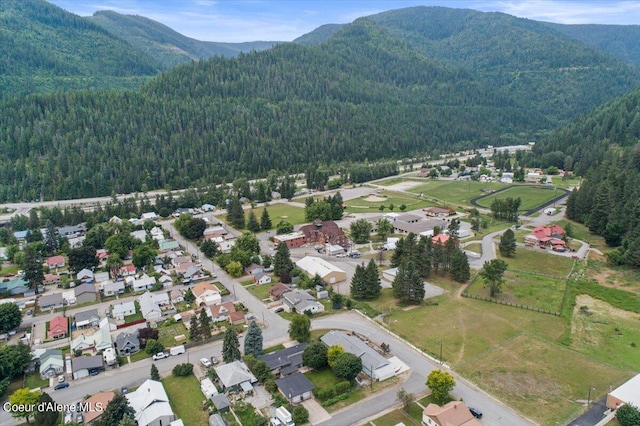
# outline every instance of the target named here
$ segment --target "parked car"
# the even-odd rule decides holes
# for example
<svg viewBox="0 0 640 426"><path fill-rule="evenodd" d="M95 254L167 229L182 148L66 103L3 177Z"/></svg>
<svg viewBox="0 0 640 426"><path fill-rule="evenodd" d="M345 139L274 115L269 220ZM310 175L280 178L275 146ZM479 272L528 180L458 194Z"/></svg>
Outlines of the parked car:
<svg viewBox="0 0 640 426"><path fill-rule="evenodd" d="M336 255L336 258L345 258L348 256L344 253L340 253Z"/></svg>
<svg viewBox="0 0 640 426"><path fill-rule="evenodd" d="M99 374L99 370L95 369L91 370L89 372L90 377L91 376L95 376Z"/></svg>
<svg viewBox="0 0 640 426"><path fill-rule="evenodd" d="M357 258L361 257L361 253L357 251L351 251L353 252L349 253L349 257L353 258Z"/></svg>
<svg viewBox="0 0 640 426"><path fill-rule="evenodd" d="M218 360L216 356L211 356L210 359L212 364L214 365L218 364Z"/></svg>
<svg viewBox="0 0 640 426"><path fill-rule="evenodd" d="M77 414L76 421L77 424L84 424L84 420L82 412L78 412Z"/></svg>
<svg viewBox="0 0 640 426"><path fill-rule="evenodd" d="M166 358L170 357L168 352L160 352L154 355L153 356L153 360L155 361Z"/></svg>
<svg viewBox="0 0 640 426"><path fill-rule="evenodd" d="M73 415L72 411L68 410L67 410L64 417L64 424L69 424L73 422Z"/></svg>
<svg viewBox="0 0 640 426"><path fill-rule="evenodd" d="M54 390L60 390L69 387L69 383L67 382L63 382L58 384L54 387Z"/></svg>
<svg viewBox="0 0 640 426"><path fill-rule="evenodd" d="M121 392L123 395L128 394L129 391L127 387L122 387L121 390Z"/></svg>
<svg viewBox="0 0 640 426"><path fill-rule="evenodd" d="M274 310L275 313L279 313L284 312L284 308L283 307L279 307Z"/></svg>
<svg viewBox="0 0 640 426"><path fill-rule="evenodd" d="M57 381L58 379L58 383L61 383L65 381L65 376L63 375L59 375Z"/></svg>
<svg viewBox="0 0 640 426"><path fill-rule="evenodd" d="M205 357L200 359L201 364L206 368L212 367L211 366L212 364L210 360Z"/></svg>
<svg viewBox="0 0 640 426"><path fill-rule="evenodd" d="M472 407L468 407L469 410L472 415L476 418L481 419L482 417L482 412L477 409Z"/></svg>

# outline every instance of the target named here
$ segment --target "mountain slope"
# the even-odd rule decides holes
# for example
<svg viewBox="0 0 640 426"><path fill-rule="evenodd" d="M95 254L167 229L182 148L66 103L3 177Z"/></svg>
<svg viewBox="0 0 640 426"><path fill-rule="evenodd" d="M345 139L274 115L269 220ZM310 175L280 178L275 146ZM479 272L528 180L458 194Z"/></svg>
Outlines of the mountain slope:
<svg viewBox="0 0 640 426"><path fill-rule="evenodd" d="M292 42L303 45L311 45L318 44L324 42L343 27L346 24L326 24L317 28L312 31L297 38Z"/></svg>
<svg viewBox="0 0 640 426"><path fill-rule="evenodd" d="M241 52L258 51L270 48L278 42L264 41L237 43L204 42L187 37L162 24L142 16L124 15L111 11L99 11L87 19L104 28L112 34L125 40L133 46L154 58L166 68L171 68L178 64L200 59L205 59L216 55L229 56L235 56Z"/></svg>
<svg viewBox="0 0 640 426"><path fill-rule="evenodd" d="M280 45L266 51L240 55L236 58L217 57L179 66L151 81L143 90L132 92L86 92L43 95L1 105L6 114L0 115L0 148L5 155L0 160L0 200L35 198L42 192L45 199L71 198L167 187L179 188L265 175L272 169L299 173L311 165L393 158L498 143L513 143L532 139L532 129L548 126L543 117L455 71L448 70L421 55L369 20L360 20L344 28L325 46Z"/></svg>
<svg viewBox="0 0 640 426"><path fill-rule="evenodd" d="M0 5L0 90L4 97L13 95L68 88L114 87L134 87L158 72L159 65L154 59L134 49L122 40L114 37L102 28L45 1L39 0L3 0Z"/></svg>
<svg viewBox="0 0 640 426"><path fill-rule="evenodd" d="M638 66L640 66L640 25L566 25L551 23L546 23L546 25L567 36Z"/></svg>

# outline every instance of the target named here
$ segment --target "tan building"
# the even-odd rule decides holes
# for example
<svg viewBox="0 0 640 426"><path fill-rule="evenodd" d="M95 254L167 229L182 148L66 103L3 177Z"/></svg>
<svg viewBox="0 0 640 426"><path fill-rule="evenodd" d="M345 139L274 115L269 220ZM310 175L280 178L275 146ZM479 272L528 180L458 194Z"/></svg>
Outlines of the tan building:
<svg viewBox="0 0 640 426"><path fill-rule="evenodd" d="M95 421L102 415L108 404L115 396L115 394L112 390L107 392L99 392L93 395L84 401L84 404L89 404L90 409L84 412L84 418L85 424L90 425Z"/></svg>
<svg viewBox="0 0 640 426"><path fill-rule="evenodd" d="M471 413L469 409L463 401L452 401L440 407L436 404L431 403L424 409L422 419L422 426L483 426Z"/></svg>
<svg viewBox="0 0 640 426"><path fill-rule="evenodd" d="M299 231L287 234L283 234L274 236L274 244L278 244L282 242L286 244L288 248L295 248L304 245L307 241L304 233Z"/></svg>
<svg viewBox="0 0 640 426"><path fill-rule="evenodd" d="M317 274L318 274L326 284L332 284L344 281L346 280L346 272L321 258L312 256L306 256L295 263L299 268L307 273L311 278Z"/></svg>

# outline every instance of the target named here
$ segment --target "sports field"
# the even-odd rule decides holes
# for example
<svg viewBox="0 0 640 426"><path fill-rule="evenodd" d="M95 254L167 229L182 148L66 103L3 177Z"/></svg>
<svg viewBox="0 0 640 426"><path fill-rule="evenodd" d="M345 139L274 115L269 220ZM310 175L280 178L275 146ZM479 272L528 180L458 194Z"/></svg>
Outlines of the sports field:
<svg viewBox="0 0 640 426"><path fill-rule="evenodd" d="M492 203L495 199L516 198L520 198L521 200L520 211L527 211L540 206L558 196L562 195L562 190L556 190L552 187L533 186L523 185L515 185L505 190L498 192L476 200L477 204L481 207L490 208Z"/></svg>

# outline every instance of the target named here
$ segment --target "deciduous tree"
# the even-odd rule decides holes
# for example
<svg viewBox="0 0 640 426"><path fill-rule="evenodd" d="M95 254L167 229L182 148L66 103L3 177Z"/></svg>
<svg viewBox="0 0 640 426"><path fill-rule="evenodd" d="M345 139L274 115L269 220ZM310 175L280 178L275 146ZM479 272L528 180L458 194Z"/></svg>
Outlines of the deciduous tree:
<svg viewBox="0 0 640 426"><path fill-rule="evenodd" d="M365 219L359 219L351 223L350 228L351 237L357 244L361 244L369 242L372 227L370 222Z"/></svg>
<svg viewBox="0 0 640 426"><path fill-rule="evenodd" d="M504 282L503 274L507 270L508 264L504 261L500 259L493 259L493 260L485 262L483 268L480 272L480 276L484 279L485 285L489 287L491 297L495 297L501 292L501 288Z"/></svg>
<svg viewBox="0 0 640 426"><path fill-rule="evenodd" d="M304 349L302 356L303 365L310 367L314 369L318 370L328 365L327 356L328 347L319 341L313 341Z"/></svg>
<svg viewBox="0 0 640 426"><path fill-rule="evenodd" d="M16 418L23 419L29 424L31 416L35 415L35 410L31 410L29 407L34 407L39 401L40 395L40 391L33 392L27 388L19 388L10 396L9 401L11 405L22 406L27 407L25 411L19 410L11 410L11 416Z"/></svg>
<svg viewBox="0 0 640 426"><path fill-rule="evenodd" d="M307 342L310 337L310 318L306 315L296 314L291 320L289 328L289 335L292 340L296 340L299 342Z"/></svg>
<svg viewBox="0 0 640 426"><path fill-rule="evenodd" d="M438 404L444 404L449 397L449 392L455 387L455 378L448 372L436 369L429 374L426 384L431 389L433 397Z"/></svg>
<svg viewBox="0 0 640 426"><path fill-rule="evenodd" d="M22 315L18 306L14 303L4 303L0 305L0 334L16 329L20 324L22 319Z"/></svg>
<svg viewBox="0 0 640 426"><path fill-rule="evenodd" d="M342 378L349 381L354 379L362 369L362 360L357 356L353 354L347 352L337 355L333 363L332 370L337 377Z"/></svg>

